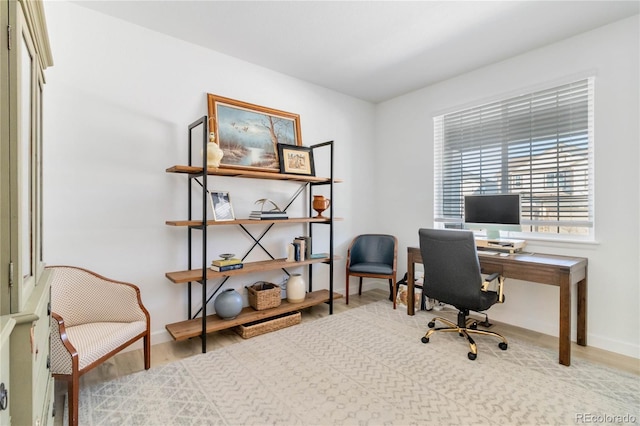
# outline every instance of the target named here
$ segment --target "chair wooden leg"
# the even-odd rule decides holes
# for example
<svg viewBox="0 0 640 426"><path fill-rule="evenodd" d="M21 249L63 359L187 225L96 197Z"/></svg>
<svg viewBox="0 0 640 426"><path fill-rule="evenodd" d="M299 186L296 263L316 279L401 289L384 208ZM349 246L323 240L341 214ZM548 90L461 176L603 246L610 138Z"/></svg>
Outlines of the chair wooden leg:
<svg viewBox="0 0 640 426"><path fill-rule="evenodd" d="M359 293L357 294L361 295L362 293L362 287L363 277L360 277L359 280Z"/></svg>
<svg viewBox="0 0 640 426"><path fill-rule="evenodd" d="M67 393L68 403L69 408L68 411L69 422L69 426L78 426L78 410L79 388L79 379L78 375L73 375L68 382L68 389Z"/></svg>
<svg viewBox="0 0 640 426"><path fill-rule="evenodd" d="M391 279L389 279L389 284L390 288L391 296L393 300L393 309L396 309L396 301L397 297L396 288L396 284L395 280Z"/></svg>
<svg viewBox="0 0 640 426"><path fill-rule="evenodd" d="M350 277L348 273L347 272L346 279L346 295L345 293L346 305L350 304L349 303L349 279Z"/></svg>
<svg viewBox="0 0 640 426"><path fill-rule="evenodd" d="M150 368L151 364L150 354L151 348L150 334L148 331L147 333L144 337L143 341L144 349L144 367L146 371Z"/></svg>

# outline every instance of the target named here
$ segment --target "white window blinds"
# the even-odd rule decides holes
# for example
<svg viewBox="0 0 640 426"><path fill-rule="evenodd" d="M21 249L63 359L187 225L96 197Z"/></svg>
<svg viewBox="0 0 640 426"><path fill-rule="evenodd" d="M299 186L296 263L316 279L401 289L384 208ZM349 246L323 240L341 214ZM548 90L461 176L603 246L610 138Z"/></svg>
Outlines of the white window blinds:
<svg viewBox="0 0 640 426"><path fill-rule="evenodd" d="M434 118L435 140L435 221L459 225L463 219L463 196L471 194L521 193L523 232L592 235L593 224L593 77L564 85L439 116Z"/></svg>

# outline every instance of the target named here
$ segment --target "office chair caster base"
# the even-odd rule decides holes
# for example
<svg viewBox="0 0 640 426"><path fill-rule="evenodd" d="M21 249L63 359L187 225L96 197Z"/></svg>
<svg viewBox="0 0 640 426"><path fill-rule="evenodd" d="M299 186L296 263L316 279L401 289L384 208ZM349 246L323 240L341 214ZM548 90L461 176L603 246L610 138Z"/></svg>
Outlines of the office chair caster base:
<svg viewBox="0 0 640 426"><path fill-rule="evenodd" d="M508 346L508 344L504 342L500 342L498 345L500 349L504 351L505 350L507 350Z"/></svg>
<svg viewBox="0 0 640 426"><path fill-rule="evenodd" d="M477 354L473 353L474 352L469 352L468 355L469 360L473 360L472 361L476 359L477 358Z"/></svg>
<svg viewBox="0 0 640 426"><path fill-rule="evenodd" d="M425 344L429 342L429 338L425 337L422 337L421 339L422 343L426 343Z"/></svg>

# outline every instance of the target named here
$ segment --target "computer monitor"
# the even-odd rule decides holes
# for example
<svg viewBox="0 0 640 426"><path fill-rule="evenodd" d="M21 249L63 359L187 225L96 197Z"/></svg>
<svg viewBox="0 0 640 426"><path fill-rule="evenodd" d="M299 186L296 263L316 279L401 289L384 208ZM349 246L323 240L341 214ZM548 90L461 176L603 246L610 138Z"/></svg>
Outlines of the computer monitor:
<svg viewBox="0 0 640 426"><path fill-rule="evenodd" d="M487 238L492 239L500 239L500 231L512 231L517 232L521 231L520 221L521 211L520 194L493 194L491 195L468 195L464 197L464 228L474 230L485 230Z"/></svg>

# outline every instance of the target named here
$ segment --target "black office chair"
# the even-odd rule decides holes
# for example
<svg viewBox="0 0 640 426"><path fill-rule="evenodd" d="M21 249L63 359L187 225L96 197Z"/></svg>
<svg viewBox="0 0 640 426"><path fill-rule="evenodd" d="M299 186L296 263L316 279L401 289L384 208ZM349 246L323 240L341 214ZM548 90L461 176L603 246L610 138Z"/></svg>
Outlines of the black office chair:
<svg viewBox="0 0 640 426"><path fill-rule="evenodd" d="M354 238L347 252L346 269L346 304L349 304L349 280L350 276L354 276L359 277L359 295L361 295L363 277L388 279L390 291L390 300L393 300L393 307L396 308L396 300L395 296L396 290L397 254L397 239L394 235L376 234L363 234Z"/></svg>
<svg viewBox="0 0 640 426"><path fill-rule="evenodd" d="M500 338L499 349L506 350L508 346L507 341L501 334L490 331L477 329L477 321L469 317L469 311L485 311L493 305L505 301L502 289L504 279L497 272L484 279L482 277L473 233L469 231L434 229L419 229L420 248L424 266L424 277L423 290L428 297L453 306L459 310L456 324L444 318L437 317L428 323L429 329L422 339L422 343L428 343L431 335L436 331L449 332L456 332L467 338L470 348L468 359L475 360L477 356L477 347L470 334L490 335ZM498 278L498 291L489 291L490 284ZM434 328L437 320L447 325L447 327Z"/></svg>

